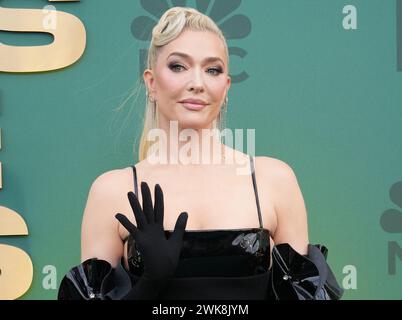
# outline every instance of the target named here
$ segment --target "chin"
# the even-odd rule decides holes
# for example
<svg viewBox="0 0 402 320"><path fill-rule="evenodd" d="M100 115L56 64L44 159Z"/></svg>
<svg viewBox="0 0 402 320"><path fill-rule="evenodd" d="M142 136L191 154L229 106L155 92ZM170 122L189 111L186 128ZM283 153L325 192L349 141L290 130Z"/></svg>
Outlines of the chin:
<svg viewBox="0 0 402 320"><path fill-rule="evenodd" d="M196 129L209 128L212 122L212 120L206 119L206 117L200 114L193 114L191 115L181 115L178 119L178 124L180 128L185 129Z"/></svg>
<svg viewBox="0 0 402 320"><path fill-rule="evenodd" d="M198 121L179 121L178 123L180 128L185 129L195 129L195 130L199 129L208 128L209 126L209 124L204 122Z"/></svg>

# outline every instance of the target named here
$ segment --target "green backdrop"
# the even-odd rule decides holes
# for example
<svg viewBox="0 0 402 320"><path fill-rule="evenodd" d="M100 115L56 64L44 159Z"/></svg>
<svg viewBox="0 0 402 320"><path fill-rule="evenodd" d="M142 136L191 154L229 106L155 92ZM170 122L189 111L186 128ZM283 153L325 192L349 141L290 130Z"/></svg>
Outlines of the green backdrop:
<svg viewBox="0 0 402 320"><path fill-rule="evenodd" d="M398 40L402 50L402 32L397 33L397 25L402 26L402 5L394 0L347 1L333 0L302 0L220 1L219 7L212 1L177 1L173 3L207 9L207 13L221 18L219 22L226 33L231 51L231 70L238 80L230 89L228 124L230 128L256 128L256 154L279 158L292 166L298 178L308 210L310 239L311 243L324 243L329 249L328 260L341 285L345 276L342 268L351 265L357 269L357 287L345 290L344 299L402 299L402 253L389 253L389 242L395 242L402 248L401 218L396 214L391 222L397 229L391 233L381 226L381 216L389 209L401 210L402 188L396 184L391 201L390 188L402 178L402 70L398 71L402 53L398 56ZM53 3L57 9L74 14L82 20L87 30L87 50L78 62L62 70L44 73L18 74L0 73L0 126L2 130L2 147L0 157L3 167L3 188L0 192L0 204L20 213L28 224L29 235L25 237L1 237L0 242L20 247L30 255L34 266L33 285L21 299L53 299L57 297L57 289L44 290L42 269L49 264L57 268L57 284L70 267L79 263L81 219L90 185L97 176L108 170L125 167L137 161L137 146L133 147L140 133L145 99L143 93L137 102L130 100L123 108L118 109L138 81L141 68L140 56L150 43L138 34L138 17L145 16L151 21L152 14L148 10L164 3L172 7L171 1L100 0L94 1L83 0L75 3ZM0 32L0 42L33 45L47 43L52 40L44 35ZM0 0L0 5L6 7L41 8L52 3L43 0ZM350 4L357 8L357 29L345 30L342 23L346 14L341 9ZM391 259L397 260L395 274L389 274Z"/></svg>

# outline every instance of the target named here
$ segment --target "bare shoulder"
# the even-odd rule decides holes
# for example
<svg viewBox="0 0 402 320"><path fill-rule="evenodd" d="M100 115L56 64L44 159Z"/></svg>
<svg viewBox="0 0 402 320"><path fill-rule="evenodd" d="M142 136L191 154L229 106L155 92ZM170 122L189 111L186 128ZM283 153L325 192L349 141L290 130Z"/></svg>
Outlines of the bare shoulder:
<svg viewBox="0 0 402 320"><path fill-rule="evenodd" d="M261 157L256 157L256 167L260 175L264 175L266 177L274 178L276 182L280 182L284 183L291 181L288 181L294 179L295 175L293 168L285 162L279 159L271 157L263 156L259 156Z"/></svg>
<svg viewBox="0 0 402 320"><path fill-rule="evenodd" d="M105 219L109 221L114 219L114 215L118 212L127 208L127 193L133 190L133 177L130 166L126 168L110 170L99 175L93 182L90 188L86 205L84 212L84 220Z"/></svg>
<svg viewBox="0 0 402 320"><path fill-rule="evenodd" d="M296 175L292 167L287 163L282 160L276 158L264 156L255 157L255 165L258 184L261 188L263 194L268 195L267 197L270 205L274 208L275 214L274 221L278 222L281 211L282 204L289 202L291 196L292 198L291 190L298 190L298 185Z"/></svg>
<svg viewBox="0 0 402 320"><path fill-rule="evenodd" d="M119 257L123 254L123 247L117 221L115 218L116 213L127 211L127 193L129 190L129 168L111 170L103 173L94 180L89 191L87 202L85 207L81 229L81 255L82 261L92 257L96 257L108 261L114 265L119 261Z"/></svg>
<svg viewBox="0 0 402 320"><path fill-rule="evenodd" d="M114 203L116 206L121 199L124 203L126 208L127 200L127 193L130 191L134 191L134 178L133 169L130 165L128 167L110 170L99 175L93 182L90 189L90 195L95 197L103 202ZM135 166L137 169L137 176L139 171L142 174L147 171L148 167L150 166L147 161L143 160L143 161L136 163Z"/></svg>
<svg viewBox="0 0 402 320"><path fill-rule="evenodd" d="M272 202L275 209L276 223L276 227L273 236L276 243L289 243L297 251L302 254L306 253L308 241L307 212L302 193L295 173L292 167L283 161L278 159L266 157L258 157L256 160L256 169L264 177L263 186L270 193Z"/></svg>
<svg viewBox="0 0 402 320"><path fill-rule="evenodd" d="M259 176L261 176L263 181L263 187L268 188L276 209L281 203L287 203L293 195L300 191L295 171L289 164L279 159L264 156L256 158L256 170Z"/></svg>
<svg viewBox="0 0 402 320"><path fill-rule="evenodd" d="M287 172L289 172L289 168L285 162L275 158L264 156L255 157L255 172L259 194L260 205L261 205L263 217L271 232L274 233L277 227L278 221L277 205L279 197L281 193L278 189L278 181L284 180L280 177L286 176Z"/></svg>
<svg viewBox="0 0 402 320"><path fill-rule="evenodd" d="M84 221L87 220L93 221L98 219L110 221L114 221L114 215L119 211L123 210L128 206L126 205L127 199L127 193L133 189L132 184L132 174L130 171L130 167L127 168L110 170L99 175L93 182L90 188L86 205L84 212Z"/></svg>
<svg viewBox="0 0 402 320"><path fill-rule="evenodd" d="M111 170L103 173L98 176L94 181L91 186L91 191L98 193L96 194L104 195L106 194L112 196L118 194L122 189L126 188L129 181L132 176L131 166L126 168L118 169Z"/></svg>

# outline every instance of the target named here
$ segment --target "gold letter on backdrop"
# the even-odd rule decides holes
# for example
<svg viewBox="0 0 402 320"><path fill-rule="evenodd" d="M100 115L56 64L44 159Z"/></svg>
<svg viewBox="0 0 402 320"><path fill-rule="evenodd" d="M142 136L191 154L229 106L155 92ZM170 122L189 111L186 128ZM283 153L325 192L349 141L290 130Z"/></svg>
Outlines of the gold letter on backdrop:
<svg viewBox="0 0 402 320"><path fill-rule="evenodd" d="M52 34L54 38L53 44L42 46L11 46L0 43L0 72L40 72L54 70L66 67L77 61L83 54L86 44L86 33L84 25L78 18L70 14L58 11L52 6L47 6L43 10L31 9L9 9L0 7L0 31L27 32L43 32ZM31 259L27 253L18 247L0 244L0 300L9 299L15 299L23 295L30 288L33 277L33 267ZM0 236L28 235L28 228L23 218L17 212L0 205ZM48 0L52 2L74 2L80 0ZM0 163L0 190L2 188L1 161ZM0 150L1 148L1 128L0 130Z"/></svg>
<svg viewBox="0 0 402 320"><path fill-rule="evenodd" d="M33 274L33 267L32 262L27 253L19 248L12 246L0 244L0 300L10 299L15 299L21 296L29 289L32 282ZM28 235L28 230L26 224L20 215L14 211L5 207L0 206L0 236Z"/></svg>
<svg viewBox="0 0 402 320"><path fill-rule="evenodd" d="M49 10L46 6L43 10L35 9L17 9L0 7L0 31L25 32L34 32L49 33L54 36L54 42L48 45L38 46L15 46L0 44L0 72L41 72L54 70L63 68L73 64L81 57L85 49L86 43L86 32L83 23L75 16L65 12L54 10ZM73 2L70 0L64 1L54 0L51 2Z"/></svg>

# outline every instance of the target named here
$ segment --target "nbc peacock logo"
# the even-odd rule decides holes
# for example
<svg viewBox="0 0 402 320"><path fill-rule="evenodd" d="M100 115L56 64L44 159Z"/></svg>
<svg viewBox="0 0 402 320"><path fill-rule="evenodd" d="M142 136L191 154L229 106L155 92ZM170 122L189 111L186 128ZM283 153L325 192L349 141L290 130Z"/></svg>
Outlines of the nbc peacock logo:
<svg viewBox="0 0 402 320"><path fill-rule="evenodd" d="M251 33L251 20L246 16L236 12L241 5L242 0L196 0L192 1L182 0L140 0L141 7L149 14L136 17L132 22L131 27L131 34L138 40L148 42L151 40L152 30L163 13L170 8L175 6L188 7L192 7L209 16L219 26L228 41L229 56L244 59L247 55L247 51L243 48L231 44L232 40L244 39ZM244 69L236 74L231 74L232 83L238 83L246 80L250 77ZM140 49L139 59L140 67L140 75L145 68L146 64L147 49Z"/></svg>
<svg viewBox="0 0 402 320"><path fill-rule="evenodd" d="M398 234L402 237L402 181L398 181L391 186L389 193L391 201L399 208L397 209L392 208L384 211L381 217L380 222L382 229L387 232L393 234ZM396 257L398 256L399 260L402 261L402 248L397 241L388 241L388 275L396 275Z"/></svg>

